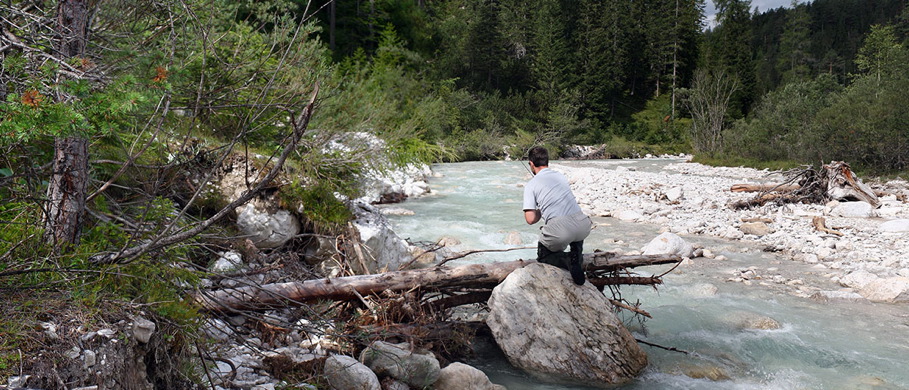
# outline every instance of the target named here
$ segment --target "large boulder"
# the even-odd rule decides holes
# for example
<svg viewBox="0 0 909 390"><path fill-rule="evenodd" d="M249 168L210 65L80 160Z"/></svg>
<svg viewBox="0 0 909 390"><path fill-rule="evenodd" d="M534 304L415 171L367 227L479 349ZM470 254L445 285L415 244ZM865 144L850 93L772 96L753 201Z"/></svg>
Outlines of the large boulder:
<svg viewBox="0 0 909 390"><path fill-rule="evenodd" d="M497 343L504 352L510 362L540 380L606 388L632 380L647 364L647 356L614 313L612 305L603 294L588 284L580 286L573 284L567 272L552 266L536 263L514 271L494 289L488 304L490 311L487 322Z"/></svg>
<svg viewBox="0 0 909 390"><path fill-rule="evenodd" d="M363 260L369 270L356 270L362 273L376 273L384 270L395 271L402 265L413 259L411 250L405 240L401 239L392 229L388 220L376 207L362 201L352 202L351 208L355 217L353 224L359 233L361 241L365 244L367 250ZM352 264L357 268L360 264Z"/></svg>
<svg viewBox="0 0 909 390"><path fill-rule="evenodd" d="M491 383L487 375L480 370L465 364L456 362L447 366L441 370L439 378L433 385L433 390L507 390L504 386Z"/></svg>
<svg viewBox="0 0 909 390"><path fill-rule="evenodd" d="M424 388L433 384L438 380L440 373L440 364L431 352L414 351L409 343L392 344L377 340L361 352L360 360L374 372L381 376L389 376L405 383L414 388Z"/></svg>
<svg viewBox="0 0 909 390"><path fill-rule="evenodd" d="M692 245L674 233L664 232L655 238L642 248L642 254L647 255L659 255L663 254L670 255L677 255L681 257L692 257L693 255L694 249Z"/></svg>
<svg viewBox="0 0 909 390"><path fill-rule="evenodd" d="M326 358L323 373L331 389L340 390L381 390L380 383L376 374L353 357L341 355L334 355Z"/></svg>

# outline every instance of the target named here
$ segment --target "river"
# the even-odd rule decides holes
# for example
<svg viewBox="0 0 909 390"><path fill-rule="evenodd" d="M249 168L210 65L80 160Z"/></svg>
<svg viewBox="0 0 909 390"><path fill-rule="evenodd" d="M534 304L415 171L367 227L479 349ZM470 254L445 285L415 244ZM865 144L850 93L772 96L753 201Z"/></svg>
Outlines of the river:
<svg viewBox="0 0 909 390"><path fill-rule="evenodd" d="M803 278L808 283L831 284L828 289L837 287L805 263L791 261L740 242L702 236L682 236L690 242L703 245L728 258L725 262L699 258L667 275L661 287L622 286L621 295L631 302L638 301L654 318L642 323L625 314L626 323L638 339L690 352L686 354L645 346L650 363L640 377L620 389L909 389L909 306L860 302L821 302L793 295L771 285L732 283L727 281L734 272L751 266L772 267ZM396 233L413 241L436 241L447 235L462 242L454 250L493 249L536 245L537 226L525 225L521 209L522 185L530 176L523 162L473 162L434 165L437 176L429 182L433 193L395 206L415 211L413 216L389 216ZM585 253L594 249L636 251L658 234L660 226L644 223L627 223L611 218L593 217L597 226L585 243ZM511 389L555 390L585 388L541 383L509 365L495 346L479 345L477 359L467 362L485 371L492 381ZM470 255L459 262L492 262L535 257L535 249ZM624 161L640 171L657 172L671 160ZM523 245L504 245L508 233L519 232ZM746 324L762 320L780 324L767 330ZM638 270L641 274L662 273L666 266ZM601 162L604 172L612 167L608 162ZM573 162L590 166L593 162Z"/></svg>

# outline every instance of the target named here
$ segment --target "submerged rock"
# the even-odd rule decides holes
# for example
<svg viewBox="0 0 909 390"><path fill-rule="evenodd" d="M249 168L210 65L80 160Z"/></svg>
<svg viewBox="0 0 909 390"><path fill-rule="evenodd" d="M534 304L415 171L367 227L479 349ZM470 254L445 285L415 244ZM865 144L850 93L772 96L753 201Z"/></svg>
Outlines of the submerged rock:
<svg viewBox="0 0 909 390"><path fill-rule="evenodd" d="M612 306L603 294L589 284L578 286L572 283L569 274L558 268L536 263L514 271L494 289L488 303L490 311L487 321L496 341L511 363L539 379L551 382L569 383L606 388L632 380L647 365L647 356L612 310Z"/></svg>
<svg viewBox="0 0 909 390"><path fill-rule="evenodd" d="M508 390L503 386L491 383L487 375L478 369L459 362L455 362L442 369L439 378L433 385L433 390Z"/></svg>
<svg viewBox="0 0 909 390"><path fill-rule="evenodd" d="M521 236L519 232L512 231L512 232L507 233L503 241L504 244L509 245L522 245L523 241Z"/></svg>
<svg viewBox="0 0 909 390"><path fill-rule="evenodd" d="M736 311L727 314L725 320L735 326L741 329L762 330L772 330L779 329L783 326L778 321L768 316L747 311Z"/></svg>

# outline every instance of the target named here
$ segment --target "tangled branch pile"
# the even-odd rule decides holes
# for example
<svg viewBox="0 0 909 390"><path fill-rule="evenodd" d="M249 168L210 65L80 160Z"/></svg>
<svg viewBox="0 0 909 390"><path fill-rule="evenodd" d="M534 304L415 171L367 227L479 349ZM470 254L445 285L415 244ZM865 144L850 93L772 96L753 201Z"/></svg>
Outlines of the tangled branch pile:
<svg viewBox="0 0 909 390"><path fill-rule="evenodd" d="M833 161L829 164L822 165L818 171L809 166L790 170L783 173L786 178L784 182L777 184L737 184L732 186L731 191L736 192L759 192L754 198L734 202L729 206L736 210L750 208L770 203L782 204L789 203L824 203L831 200L865 201L875 207L880 205L877 194L867 185L861 182L847 163L840 161Z"/></svg>

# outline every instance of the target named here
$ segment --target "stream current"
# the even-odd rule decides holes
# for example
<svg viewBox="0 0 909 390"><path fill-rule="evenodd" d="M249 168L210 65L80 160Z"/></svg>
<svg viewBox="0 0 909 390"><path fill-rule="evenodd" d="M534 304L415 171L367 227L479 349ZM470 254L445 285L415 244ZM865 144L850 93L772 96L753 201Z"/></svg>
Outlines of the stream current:
<svg viewBox="0 0 909 390"><path fill-rule="evenodd" d="M698 258L665 276L663 285L656 289L646 286L621 286L622 297L631 302L641 301L641 307L654 317L642 323L628 314L620 314L637 339L686 351L688 355L643 345L650 364L636 380L620 389L909 389L909 306L863 302L821 302L792 295L784 288L760 284L747 285L727 281L735 271L750 267L773 268L828 290L839 288L813 268L741 242L702 236L683 236L686 240L729 258L723 261ZM388 216L398 235L409 240L434 242L443 237L454 237L461 243L451 248L457 251L535 246L539 225L527 226L521 213L522 185L531 177L523 162L510 162L475 162L435 165L432 170L438 175L429 182L433 193L395 206L415 211L413 216ZM660 225L623 222L613 218L593 217L596 227L585 242L585 253L598 249L623 252L638 250L658 234ZM542 383L510 365L495 345L478 345L476 359L466 362L484 371L493 382L514 390L542 390L587 389L582 387ZM604 170L613 169L620 164L641 171L657 172L673 160L560 162L567 165L601 166ZM535 248L508 252L473 254L452 263L481 263L535 258ZM642 275L660 274L668 270L669 265L635 269ZM522 245L505 245L505 237L516 232L521 236ZM780 324L767 330L747 324L767 320Z"/></svg>

